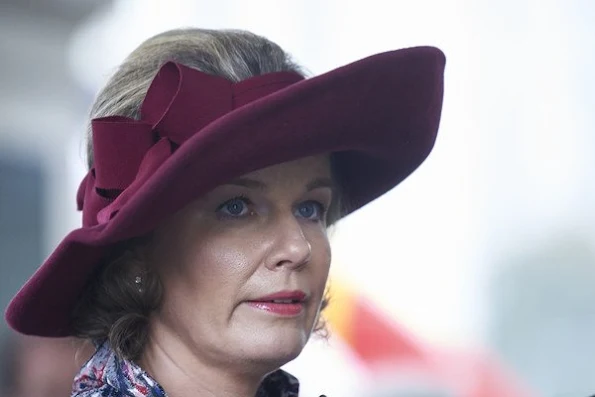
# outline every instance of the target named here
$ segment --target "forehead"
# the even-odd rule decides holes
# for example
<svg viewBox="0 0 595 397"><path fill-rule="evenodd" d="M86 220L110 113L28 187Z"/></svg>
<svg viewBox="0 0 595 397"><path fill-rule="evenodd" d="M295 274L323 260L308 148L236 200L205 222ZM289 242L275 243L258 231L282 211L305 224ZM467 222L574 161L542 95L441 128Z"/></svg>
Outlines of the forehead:
<svg viewBox="0 0 595 397"><path fill-rule="evenodd" d="M276 182L289 179L293 180L300 179L306 180L323 177L330 178L331 174L330 155L316 155L278 164L271 166L245 174L243 177L265 181Z"/></svg>

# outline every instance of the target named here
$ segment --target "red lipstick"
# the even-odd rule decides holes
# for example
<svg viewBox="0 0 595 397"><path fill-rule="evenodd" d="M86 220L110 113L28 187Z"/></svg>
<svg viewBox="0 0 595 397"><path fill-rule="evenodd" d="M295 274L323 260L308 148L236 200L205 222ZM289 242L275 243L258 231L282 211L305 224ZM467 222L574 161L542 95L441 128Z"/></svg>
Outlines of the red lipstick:
<svg viewBox="0 0 595 397"><path fill-rule="evenodd" d="M252 300L246 302L249 306L274 314L282 316L296 316L302 313L304 309L304 305L307 295L302 291L297 290L295 291L283 291L279 292Z"/></svg>

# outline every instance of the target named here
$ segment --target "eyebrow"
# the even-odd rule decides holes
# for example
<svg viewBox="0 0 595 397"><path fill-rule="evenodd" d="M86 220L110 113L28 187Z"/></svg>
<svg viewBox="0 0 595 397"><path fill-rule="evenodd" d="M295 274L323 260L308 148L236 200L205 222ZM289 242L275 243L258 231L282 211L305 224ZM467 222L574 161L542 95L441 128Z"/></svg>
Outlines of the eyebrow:
<svg viewBox="0 0 595 397"><path fill-rule="evenodd" d="M234 185L248 188L263 191L267 190L268 186L261 181L256 180L248 178L240 177L232 180L225 184L230 185ZM306 191L310 191L319 188L329 188L334 191L335 189L335 184L331 178L321 177L322 178L317 178L309 182L306 186Z"/></svg>
<svg viewBox="0 0 595 397"><path fill-rule="evenodd" d="M330 178L322 177L324 178L319 178L315 179L307 184L306 187L307 191L310 191L319 188L329 188L334 191L335 189L335 185L334 181Z"/></svg>

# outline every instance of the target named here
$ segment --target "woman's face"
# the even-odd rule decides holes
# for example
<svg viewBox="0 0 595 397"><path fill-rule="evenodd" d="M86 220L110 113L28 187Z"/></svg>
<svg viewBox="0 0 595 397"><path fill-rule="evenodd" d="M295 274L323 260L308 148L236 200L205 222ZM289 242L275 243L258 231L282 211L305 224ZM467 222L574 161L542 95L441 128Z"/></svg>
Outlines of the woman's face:
<svg viewBox="0 0 595 397"><path fill-rule="evenodd" d="M218 187L177 214L157 231L153 255L164 290L163 305L152 319L152 332L173 337L181 347L210 363L248 362L281 365L296 357L307 342L317 318L327 279L331 256L324 215L331 203L333 193L329 157L317 156L277 165L251 173Z"/></svg>

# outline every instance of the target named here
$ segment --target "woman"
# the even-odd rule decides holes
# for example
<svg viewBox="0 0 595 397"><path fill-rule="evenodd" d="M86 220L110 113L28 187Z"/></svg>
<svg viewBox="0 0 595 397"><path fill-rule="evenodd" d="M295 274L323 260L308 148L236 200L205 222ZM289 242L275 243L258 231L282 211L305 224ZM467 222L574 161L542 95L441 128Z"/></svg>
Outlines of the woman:
<svg viewBox="0 0 595 397"><path fill-rule="evenodd" d="M423 47L379 54L308 80L280 47L264 38L243 31L173 30L147 40L127 58L99 95L93 107L89 148L89 173L82 182L77 199L83 214L83 227L70 233L13 299L7 310L7 322L19 332L44 336L77 336L93 342L98 349L75 379L72 396L298 396L298 380L278 369L301 353L313 330L324 331L318 312L327 304L324 295L331 258L327 227L397 185L426 158L434 142L441 111L444 56L438 49Z"/></svg>

